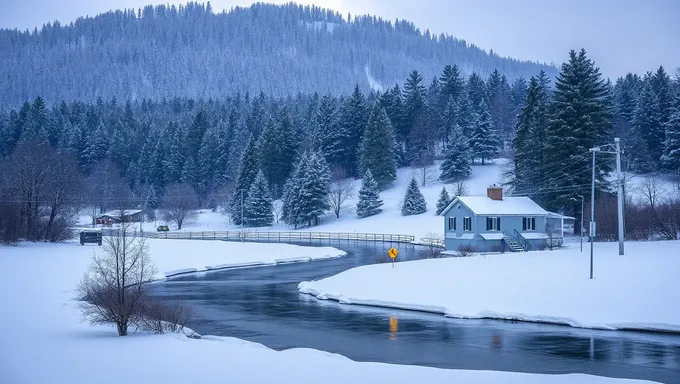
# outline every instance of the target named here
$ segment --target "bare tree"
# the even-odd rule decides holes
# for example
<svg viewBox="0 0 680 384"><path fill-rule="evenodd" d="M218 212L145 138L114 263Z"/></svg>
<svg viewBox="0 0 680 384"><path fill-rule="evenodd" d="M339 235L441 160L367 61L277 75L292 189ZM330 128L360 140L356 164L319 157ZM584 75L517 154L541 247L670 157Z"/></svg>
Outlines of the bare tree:
<svg viewBox="0 0 680 384"><path fill-rule="evenodd" d="M421 244L425 246L425 249L423 257L426 258L437 258L441 257L441 253L444 247L444 235L440 233L430 232L420 239Z"/></svg>
<svg viewBox="0 0 680 384"><path fill-rule="evenodd" d="M338 219L341 213L345 211L346 207L345 204L348 199L353 197L355 191L353 179L347 177L345 170L341 167L334 167L331 172L331 184L330 191L328 195L328 200L332 210Z"/></svg>
<svg viewBox="0 0 680 384"><path fill-rule="evenodd" d="M85 180L85 191L86 202L88 206L88 214L92 219L92 224L94 227L96 217L105 211L122 205L131 203L131 198L132 194L127 185L121 177L118 168L108 157L97 164L90 175Z"/></svg>
<svg viewBox="0 0 680 384"><path fill-rule="evenodd" d="M461 180L456 183L454 187L454 195L455 197L460 196L465 196L469 194L469 190L468 190L466 182Z"/></svg>
<svg viewBox="0 0 680 384"><path fill-rule="evenodd" d="M183 332L191 322L193 317L193 309L184 305L184 303L176 301L167 302L149 301L147 300L142 312L144 314L134 321L136 326L146 331L161 334L168 332ZM189 332L190 336L194 332Z"/></svg>
<svg viewBox="0 0 680 384"><path fill-rule="evenodd" d="M273 213L277 224L279 221L282 215L283 211L283 202L280 198L280 200L277 200L273 201Z"/></svg>
<svg viewBox="0 0 680 384"><path fill-rule="evenodd" d="M165 220L169 222L175 222L180 231L183 224L196 218L197 214L195 210L199 208L199 202L197 194L192 187L187 184L172 184L167 190L162 202L163 212Z"/></svg>
<svg viewBox="0 0 680 384"><path fill-rule="evenodd" d="M147 283L153 280L156 273L156 267L152 264L149 254L148 246L144 237L131 237L127 230L131 223L122 223L120 229L115 236L108 236L104 238L102 248L94 254L89 271L85 273L78 287L78 292L82 295L81 312L83 319L88 321L92 324L116 324L118 335L123 336L127 335L129 325L142 319L145 310L148 306L148 292Z"/></svg>
<svg viewBox="0 0 680 384"><path fill-rule="evenodd" d="M76 213L83 189L83 179L78 169L77 161L74 155L68 152L60 152L55 154L51 166L45 205L47 209L47 214L48 220L45 226L44 234L44 238L51 241L60 241L72 237L72 233L68 229L74 222L75 213Z"/></svg>
<svg viewBox="0 0 680 384"><path fill-rule="evenodd" d="M668 196L669 192L663 185L656 176L650 175L645 177L642 183L639 188L642 195L646 200L650 207L654 210L659 203Z"/></svg>
<svg viewBox="0 0 680 384"><path fill-rule="evenodd" d="M43 233L40 227L41 209L44 205L46 195L49 190L51 171L51 165L54 150L46 145L34 142L19 143L9 159L7 170L7 182L10 189L10 193L21 206L21 226L25 240L38 240Z"/></svg>

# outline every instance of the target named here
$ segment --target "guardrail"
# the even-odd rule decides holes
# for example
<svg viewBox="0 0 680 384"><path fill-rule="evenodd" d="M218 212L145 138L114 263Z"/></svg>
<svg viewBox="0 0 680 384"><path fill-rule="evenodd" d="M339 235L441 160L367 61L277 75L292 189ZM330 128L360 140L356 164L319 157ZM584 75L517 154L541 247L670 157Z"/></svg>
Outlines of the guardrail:
<svg viewBox="0 0 680 384"><path fill-rule="evenodd" d="M287 242L321 241L325 240L330 241L361 241L407 243L414 243L415 237L410 235L394 234L354 233L326 232L289 232L245 231L212 231L190 232L131 232L127 232L132 236L142 236L146 238L159 239L176 239L209 240L250 241ZM118 229L103 229L102 231L104 236L112 236L117 234Z"/></svg>

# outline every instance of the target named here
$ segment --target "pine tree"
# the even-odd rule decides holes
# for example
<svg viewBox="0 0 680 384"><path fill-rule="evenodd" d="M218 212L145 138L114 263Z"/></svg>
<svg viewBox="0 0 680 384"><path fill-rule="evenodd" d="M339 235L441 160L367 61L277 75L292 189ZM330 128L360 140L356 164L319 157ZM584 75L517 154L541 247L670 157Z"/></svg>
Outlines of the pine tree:
<svg viewBox="0 0 680 384"><path fill-rule="evenodd" d="M450 133L444 160L440 165L441 172L439 179L445 182L456 181L471 176L471 156L470 149L468 145L468 140L463 136L461 128L456 125Z"/></svg>
<svg viewBox="0 0 680 384"><path fill-rule="evenodd" d="M494 134L493 123L486 103L482 100L480 103L478 108L479 112L475 114L474 120L474 130L471 138L470 139L470 146L473 159L476 158L480 158L483 166L486 160L491 160L498 154L498 142Z"/></svg>
<svg viewBox="0 0 680 384"><path fill-rule="evenodd" d="M252 184L248 193L248 197L245 203L245 210L246 224L251 227L260 227L272 225L274 219L273 212L273 205L266 180L262 172L259 170Z"/></svg>
<svg viewBox="0 0 680 384"><path fill-rule="evenodd" d="M415 125L422 119L422 115L425 111L426 90L422 83L422 77L419 72L414 70L409 76L409 77L404 85L404 100L403 104L404 108L402 131L397 133L397 136L400 142L407 142Z"/></svg>
<svg viewBox="0 0 680 384"><path fill-rule="evenodd" d="M662 66L660 66L650 79L650 84L658 102L659 118L661 124L665 126L670 119L673 101L673 95L671 85L671 79Z"/></svg>
<svg viewBox="0 0 680 384"><path fill-rule="evenodd" d="M205 112L201 110L196 115L192 123L187 132L186 141L187 156L196 159L202 143L204 134L208 129L210 125Z"/></svg>
<svg viewBox="0 0 680 384"><path fill-rule="evenodd" d="M406 191L401 210L402 216L405 216L421 214L427 211L426 201L419 188L416 179L413 177Z"/></svg>
<svg viewBox="0 0 680 384"><path fill-rule="evenodd" d="M226 153L223 154L219 135L216 126L211 126L205 131L200 148L197 154L197 184L195 188L201 202L205 202L209 194L213 192L215 185L215 180L220 164L222 156L229 155Z"/></svg>
<svg viewBox="0 0 680 384"><path fill-rule="evenodd" d="M376 103L371 113L359 150L359 155L360 169L363 174L370 170L378 185L382 190L396 179L396 169L397 165L394 153L396 146L393 130L388 117L384 109L379 103Z"/></svg>
<svg viewBox="0 0 680 384"><path fill-rule="evenodd" d="M303 186L303 177L308 172L309 166L309 159L305 151L300 158L291 176L287 181L284 187L282 206L282 219L287 225L292 225L297 229L298 226L305 223L304 219L300 213L301 209L301 193Z"/></svg>
<svg viewBox="0 0 680 384"><path fill-rule="evenodd" d="M441 106L444 106L452 100L455 105L464 94L465 83L460 74L459 68L455 65L446 65L439 80L441 85Z"/></svg>
<svg viewBox="0 0 680 384"><path fill-rule="evenodd" d="M648 74L645 79L645 83L639 96L633 119L633 125L635 133L633 142L635 153L632 160L634 169L640 172L650 172L658 170L660 166L660 162L663 151L664 139L664 130L658 98L652 87L652 75Z"/></svg>
<svg viewBox="0 0 680 384"><path fill-rule="evenodd" d="M570 60L562 65L561 71L556 80L551 108L553 112L548 128L546 143L546 151L551 154L546 160L546 185L550 186L551 192L543 195L548 209L555 210L564 210L566 214L576 215L580 208L580 195L589 196L590 173L582 171L591 167L591 159L588 149L605 142L610 130L613 108L610 101L610 90L592 61L586 57L585 49L577 53L572 50L569 54ZM611 162L598 162L596 170L598 192L602 187L607 173L611 171Z"/></svg>
<svg viewBox="0 0 680 384"><path fill-rule="evenodd" d="M232 223L238 225L242 225L241 210L242 210L241 203L247 200L249 190L259 171L258 147L255 139L251 138L243 154L234 192L231 199L230 210L230 214Z"/></svg>
<svg viewBox="0 0 680 384"><path fill-rule="evenodd" d="M259 140L260 156L260 162L262 170L272 191L274 197L281 196L283 187L285 182L293 171L296 154L300 144L299 137L295 131L291 119L287 110L283 110L280 114L278 123L270 119L265 130L262 134Z"/></svg>
<svg viewBox="0 0 680 384"><path fill-rule="evenodd" d="M680 175L680 93L675 98L672 106L669 120L666 126L666 136L664 148L664 152L662 158L664 168L669 171Z"/></svg>
<svg viewBox="0 0 680 384"><path fill-rule="evenodd" d="M445 187L443 187L436 205L436 214L438 215L450 204L452 200L449 195L448 192Z"/></svg>
<svg viewBox="0 0 680 384"><path fill-rule="evenodd" d="M342 161L341 165L347 172L351 176L358 176L358 162L357 151L364 133L368 118L368 111L365 98L357 85L349 99L345 102L342 108L340 120L339 139L339 144L337 155Z"/></svg>
<svg viewBox="0 0 680 384"><path fill-rule="evenodd" d="M380 198L378 186L369 169L364 175L359 193L359 200L356 207L356 212L359 218L364 218L380 213L383 202Z"/></svg>
<svg viewBox="0 0 680 384"><path fill-rule="evenodd" d="M482 114L482 110L480 109L482 101L484 101L484 104L488 107L487 87L486 86L483 79L478 74L473 72L469 77L466 86L467 96L469 100L473 114Z"/></svg>
<svg viewBox="0 0 680 384"><path fill-rule="evenodd" d="M167 135L169 139L167 154L165 154L163 161L166 168L165 183L167 185L175 184L181 182L182 171L186 160L185 156L183 140L183 133L178 124L172 122L168 124Z"/></svg>
<svg viewBox="0 0 680 384"><path fill-rule="evenodd" d="M309 226L318 224L318 219L330 209L328 198L328 194L330 190L330 171L328 166L323 157L319 154L312 152L309 156L307 172L303 176L301 180L302 186L300 190L299 203L301 207L299 212L301 221L306 221Z"/></svg>
<svg viewBox="0 0 680 384"><path fill-rule="evenodd" d="M544 71L536 77L531 77L525 100L525 105L521 110L515 131L515 137L513 141L514 156L513 161L514 168L511 179L511 183L517 192L523 192L539 190L544 187L545 155L545 139L548 122L548 107L547 82Z"/></svg>
<svg viewBox="0 0 680 384"><path fill-rule="evenodd" d="M342 164L338 127L339 123L337 110L336 99L330 95L325 95L320 100L313 116L312 140L314 150L319 152L324 155L330 166Z"/></svg>

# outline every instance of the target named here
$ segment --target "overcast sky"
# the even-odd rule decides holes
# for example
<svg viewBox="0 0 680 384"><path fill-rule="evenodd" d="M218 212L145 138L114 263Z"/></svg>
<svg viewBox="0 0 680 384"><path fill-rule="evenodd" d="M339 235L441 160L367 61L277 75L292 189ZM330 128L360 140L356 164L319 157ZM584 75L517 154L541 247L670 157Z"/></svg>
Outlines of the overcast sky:
<svg viewBox="0 0 680 384"><path fill-rule="evenodd" d="M548 63L562 63L566 58L569 50L585 48L606 76L616 77L629 72L643 73L662 65L671 73L680 65L680 0L437 0L298 0L297 3L314 4L347 13L358 14L369 13L391 20L398 18L412 21L422 30L428 28L434 33L446 32L487 50L492 49L500 55ZM136 8L149 4L170 3L179 4L187 1L130 0L1 0L0 28L33 28L49 21L71 22L80 16L93 15L113 9ZM254 1L242 0L212 0L211 4L216 12L237 5L249 5ZM275 3L284 3L288 0L269 0Z"/></svg>

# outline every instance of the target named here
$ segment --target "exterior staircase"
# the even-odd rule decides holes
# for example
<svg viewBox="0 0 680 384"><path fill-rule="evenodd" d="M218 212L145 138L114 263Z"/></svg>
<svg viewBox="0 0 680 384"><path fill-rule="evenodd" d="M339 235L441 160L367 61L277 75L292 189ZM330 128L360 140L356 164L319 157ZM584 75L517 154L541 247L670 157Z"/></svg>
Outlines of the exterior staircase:
<svg viewBox="0 0 680 384"><path fill-rule="evenodd" d="M504 233L503 239L508 246L511 251L514 252L522 252L526 251L526 249L523 245L519 240L519 239L514 236Z"/></svg>

